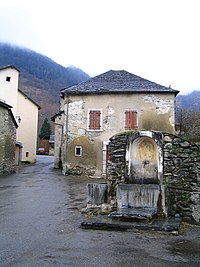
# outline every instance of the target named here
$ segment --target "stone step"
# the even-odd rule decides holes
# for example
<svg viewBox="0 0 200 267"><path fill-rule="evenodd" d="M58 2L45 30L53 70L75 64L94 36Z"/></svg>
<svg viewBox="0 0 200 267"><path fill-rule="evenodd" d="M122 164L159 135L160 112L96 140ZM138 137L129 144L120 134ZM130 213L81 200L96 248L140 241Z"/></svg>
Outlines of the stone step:
<svg viewBox="0 0 200 267"><path fill-rule="evenodd" d="M173 217L165 219L165 218L158 219L154 219L152 223L136 222L129 223L125 222L113 221L108 218L107 219L99 217L100 218L93 218L85 221L81 223L81 228L84 229L104 230L113 231L120 231L141 230L145 230L156 231L172 233L173 234L178 235L181 222L181 218L175 218Z"/></svg>
<svg viewBox="0 0 200 267"><path fill-rule="evenodd" d="M117 211L111 212L109 215L110 218L115 219L132 221L148 221L153 218L157 211L157 209L150 207L136 207L132 208L127 208L121 209Z"/></svg>

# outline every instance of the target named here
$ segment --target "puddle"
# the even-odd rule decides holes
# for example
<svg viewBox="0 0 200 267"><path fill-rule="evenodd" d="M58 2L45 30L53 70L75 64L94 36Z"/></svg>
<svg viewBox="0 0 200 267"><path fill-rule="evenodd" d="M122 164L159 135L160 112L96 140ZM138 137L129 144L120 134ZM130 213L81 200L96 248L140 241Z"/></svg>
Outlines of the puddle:
<svg viewBox="0 0 200 267"><path fill-rule="evenodd" d="M195 266L198 266L200 262L200 248L199 243L198 243L194 241L183 239L185 240L178 240L170 244L170 248L168 249L173 256L182 257L188 260L189 258L190 263L194 263L198 264Z"/></svg>
<svg viewBox="0 0 200 267"><path fill-rule="evenodd" d="M20 186L2 186L1 185L0 190L6 190L12 188L16 188Z"/></svg>

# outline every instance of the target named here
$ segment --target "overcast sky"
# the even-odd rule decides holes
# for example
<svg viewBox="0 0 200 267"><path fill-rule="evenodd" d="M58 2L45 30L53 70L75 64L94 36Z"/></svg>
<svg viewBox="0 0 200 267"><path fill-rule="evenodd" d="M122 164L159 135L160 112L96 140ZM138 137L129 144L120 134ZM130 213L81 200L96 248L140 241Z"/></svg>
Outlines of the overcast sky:
<svg viewBox="0 0 200 267"><path fill-rule="evenodd" d="M125 70L165 86L170 86L184 94L196 90L200 90L200 6L200 0L51 0L0 0L0 41L23 46L47 56L56 62L64 66L73 65L81 69L92 76L98 75L111 69L116 70Z"/></svg>

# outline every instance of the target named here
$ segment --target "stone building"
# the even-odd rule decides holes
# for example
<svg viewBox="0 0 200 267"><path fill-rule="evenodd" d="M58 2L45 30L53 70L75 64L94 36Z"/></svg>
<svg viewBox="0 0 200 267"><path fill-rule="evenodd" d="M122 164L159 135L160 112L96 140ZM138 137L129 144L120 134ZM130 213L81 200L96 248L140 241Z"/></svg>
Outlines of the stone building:
<svg viewBox="0 0 200 267"><path fill-rule="evenodd" d="M109 139L115 134L132 130L138 131L142 130L151 131L163 131L171 133L175 132L174 103L175 97L179 91L157 84L123 70L119 71L111 70L107 72L90 79L77 85L62 89L60 97L60 112L53 117L55 124L55 169L62 165L64 174L69 173L76 173L88 175L95 177L106 177L108 168L108 149Z"/></svg>
<svg viewBox="0 0 200 267"><path fill-rule="evenodd" d="M18 126L16 121L11 110L12 107L1 101L0 102L0 123L1 127L0 134L0 175L5 175L11 173L15 171L16 164L15 163L15 154L16 134L16 130Z"/></svg>

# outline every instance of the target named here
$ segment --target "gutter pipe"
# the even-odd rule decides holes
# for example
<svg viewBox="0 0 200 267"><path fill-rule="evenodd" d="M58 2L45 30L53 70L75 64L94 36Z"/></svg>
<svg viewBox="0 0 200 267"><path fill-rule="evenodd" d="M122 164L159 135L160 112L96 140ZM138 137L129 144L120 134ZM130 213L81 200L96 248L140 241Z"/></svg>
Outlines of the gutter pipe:
<svg viewBox="0 0 200 267"><path fill-rule="evenodd" d="M66 99L66 129L65 133L66 131L66 136L64 146L64 160L63 171L63 175L65 175L66 177L67 173L67 156L68 140L68 129L69 113L69 97L67 94Z"/></svg>

